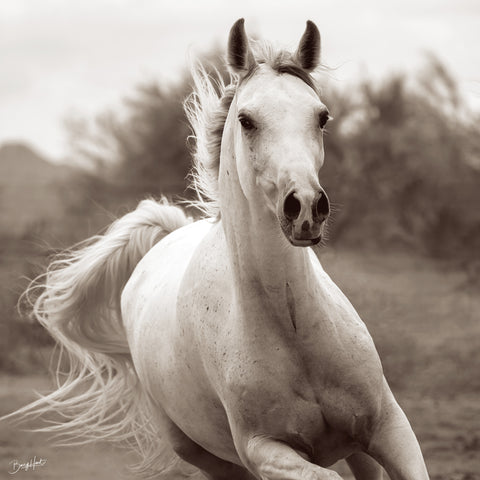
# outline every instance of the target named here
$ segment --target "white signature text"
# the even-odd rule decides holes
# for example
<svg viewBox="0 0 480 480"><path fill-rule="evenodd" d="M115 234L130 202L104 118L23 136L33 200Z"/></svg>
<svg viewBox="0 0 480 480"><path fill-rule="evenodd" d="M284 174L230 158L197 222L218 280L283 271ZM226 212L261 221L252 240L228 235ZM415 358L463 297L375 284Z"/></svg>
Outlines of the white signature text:
<svg viewBox="0 0 480 480"><path fill-rule="evenodd" d="M34 470L39 467L44 466L47 462L47 460L42 458L38 458L35 456L27 462L24 463L20 462L16 459L10 462L10 470L7 472L12 475L17 473L21 470L25 471Z"/></svg>

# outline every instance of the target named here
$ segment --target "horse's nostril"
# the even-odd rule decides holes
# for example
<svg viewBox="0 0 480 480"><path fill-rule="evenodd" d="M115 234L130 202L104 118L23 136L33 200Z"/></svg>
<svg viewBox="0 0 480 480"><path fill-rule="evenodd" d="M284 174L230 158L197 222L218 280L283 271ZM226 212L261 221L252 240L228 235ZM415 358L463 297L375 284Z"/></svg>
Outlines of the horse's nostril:
<svg viewBox="0 0 480 480"><path fill-rule="evenodd" d="M317 202L316 207L316 211L317 217L319 217L322 221L325 220L328 215L330 210L329 205L329 201L327 196L324 192L320 192L320 196Z"/></svg>
<svg viewBox="0 0 480 480"><path fill-rule="evenodd" d="M287 218L291 220L295 220L299 216L301 209L301 205L299 200L295 196L293 191L286 198L284 204L284 213Z"/></svg>

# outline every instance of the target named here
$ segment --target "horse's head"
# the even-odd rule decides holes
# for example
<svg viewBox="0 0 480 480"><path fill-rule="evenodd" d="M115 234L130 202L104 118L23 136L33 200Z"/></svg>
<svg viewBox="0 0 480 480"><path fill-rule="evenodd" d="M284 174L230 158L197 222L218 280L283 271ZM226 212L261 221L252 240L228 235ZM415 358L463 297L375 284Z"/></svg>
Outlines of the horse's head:
<svg viewBox="0 0 480 480"><path fill-rule="evenodd" d="M260 200L278 220L284 234L290 243L296 246L308 246L318 243L322 236L324 223L329 213L329 201L319 182L319 171L324 162L323 131L329 116L327 108L321 101L310 74L318 65L320 53L320 34L314 23L309 21L296 52L292 54L281 53L269 60L256 59L251 49L245 32L243 19L237 21L231 29L228 47L228 61L231 69L238 77L238 88L230 109L228 121L233 124L233 147L240 185L246 198Z"/></svg>

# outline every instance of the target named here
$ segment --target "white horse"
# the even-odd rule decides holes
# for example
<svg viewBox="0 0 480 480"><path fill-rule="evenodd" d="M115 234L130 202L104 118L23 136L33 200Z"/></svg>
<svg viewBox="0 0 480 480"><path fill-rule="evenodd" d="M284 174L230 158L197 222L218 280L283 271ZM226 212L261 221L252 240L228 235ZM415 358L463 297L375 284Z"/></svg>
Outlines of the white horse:
<svg viewBox="0 0 480 480"><path fill-rule="evenodd" d="M210 479L317 480L340 478L329 466L344 457L358 480L382 478L382 465L392 480L424 480L428 475L417 440L384 377L380 361L370 335L351 304L325 272L311 247L321 240L330 205L317 177L324 160L322 133L329 116L311 74L319 64L320 36L317 28L310 20L296 52L292 54L263 46L253 51L240 19L231 29L228 46L228 62L234 79L229 86L214 85L202 69L195 71L196 92L186 108L196 135L195 184L210 218L192 223L177 206L144 200L135 211L116 221L106 233L55 262L47 273L46 286L34 305L36 315L71 356L70 374L57 391L27 407L22 412L59 410L65 422L49 430L70 431L89 437L130 441L143 456L143 467L167 475L167 457L183 459Z"/></svg>

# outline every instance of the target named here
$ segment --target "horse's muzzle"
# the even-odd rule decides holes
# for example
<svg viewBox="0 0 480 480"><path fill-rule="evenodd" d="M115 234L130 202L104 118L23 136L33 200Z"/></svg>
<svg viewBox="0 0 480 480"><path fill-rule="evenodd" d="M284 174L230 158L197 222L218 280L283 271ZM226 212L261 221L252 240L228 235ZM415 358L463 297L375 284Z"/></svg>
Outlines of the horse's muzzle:
<svg viewBox="0 0 480 480"><path fill-rule="evenodd" d="M283 232L291 244L295 246L309 246L314 245L320 242L322 237L325 221L328 217L330 210L330 204L327 196L324 190L321 189L313 193L311 191L299 192L292 190L284 198L280 221Z"/></svg>

